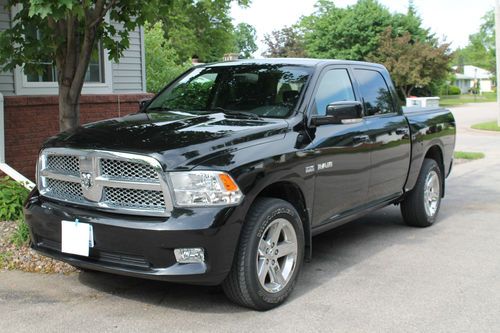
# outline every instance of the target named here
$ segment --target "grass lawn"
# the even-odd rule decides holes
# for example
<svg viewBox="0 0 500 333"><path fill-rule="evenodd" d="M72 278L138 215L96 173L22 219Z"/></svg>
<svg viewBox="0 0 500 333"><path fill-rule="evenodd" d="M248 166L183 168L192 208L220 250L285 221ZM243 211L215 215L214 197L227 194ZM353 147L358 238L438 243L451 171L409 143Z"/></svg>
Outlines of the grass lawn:
<svg viewBox="0 0 500 333"><path fill-rule="evenodd" d="M440 96L440 106L448 107L451 106L455 106L469 103L496 102L496 93L484 93L475 97L469 94L462 95L446 96Z"/></svg>
<svg viewBox="0 0 500 333"><path fill-rule="evenodd" d="M472 160L481 159L485 157L485 154L480 152L470 152L457 151L454 153L454 157L455 159L459 159Z"/></svg>
<svg viewBox="0 0 500 333"><path fill-rule="evenodd" d="M477 124L473 125L472 126L473 129L483 130L490 131L500 131L500 126L499 128L498 123L495 119L494 121L491 121Z"/></svg>

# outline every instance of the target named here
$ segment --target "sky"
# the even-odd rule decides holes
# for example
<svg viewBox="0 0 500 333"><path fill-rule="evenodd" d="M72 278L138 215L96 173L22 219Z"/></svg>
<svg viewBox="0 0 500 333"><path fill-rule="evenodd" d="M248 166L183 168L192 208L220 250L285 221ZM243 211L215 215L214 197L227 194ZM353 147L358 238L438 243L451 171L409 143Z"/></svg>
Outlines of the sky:
<svg viewBox="0 0 500 333"><path fill-rule="evenodd" d="M424 27L429 28L443 41L451 42L453 49L467 45L469 35L478 31L482 17L488 10L493 9L495 4L495 0L414 0L414 4L423 22ZM257 31L257 42L259 49L255 55L259 56L266 50L262 41L266 33L291 25L297 22L301 16L312 14L316 0L252 0L251 7L244 9L233 3L232 14L235 24L245 22L254 26ZM387 7L391 12L407 12L408 0L379 0L380 3ZM336 6L343 7L354 4L357 0L333 0Z"/></svg>

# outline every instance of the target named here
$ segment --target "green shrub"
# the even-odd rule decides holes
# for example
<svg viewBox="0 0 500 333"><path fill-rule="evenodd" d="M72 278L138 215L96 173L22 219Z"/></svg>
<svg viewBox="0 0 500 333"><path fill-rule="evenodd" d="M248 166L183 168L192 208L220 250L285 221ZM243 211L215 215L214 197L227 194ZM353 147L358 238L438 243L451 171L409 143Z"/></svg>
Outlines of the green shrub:
<svg viewBox="0 0 500 333"><path fill-rule="evenodd" d="M29 230L27 225L25 222L23 212L23 205L29 193L27 189L17 182L14 181L7 177L0 179L0 221L16 221L17 225L17 229L11 239L12 243L19 247L27 244L29 240Z"/></svg>
<svg viewBox="0 0 500 333"><path fill-rule="evenodd" d="M461 93L461 91L459 87L452 85L451 84L448 88L448 94L451 95L460 95Z"/></svg>
<svg viewBox="0 0 500 333"><path fill-rule="evenodd" d="M28 196L29 192L25 187L7 177L3 177L5 178L0 179L0 220L7 221L15 221L23 219L23 211L22 211L24 202Z"/></svg>
<svg viewBox="0 0 500 333"><path fill-rule="evenodd" d="M17 229L12 236L11 241L14 244L18 247L20 247L24 245L27 245L29 241L29 230L28 226L25 221L24 218L17 220Z"/></svg>

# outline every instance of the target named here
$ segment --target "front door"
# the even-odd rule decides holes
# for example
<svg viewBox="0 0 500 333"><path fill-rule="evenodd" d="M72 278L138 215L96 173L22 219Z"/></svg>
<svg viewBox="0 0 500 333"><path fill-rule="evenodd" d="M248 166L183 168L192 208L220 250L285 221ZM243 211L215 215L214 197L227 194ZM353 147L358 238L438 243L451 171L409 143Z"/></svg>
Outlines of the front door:
<svg viewBox="0 0 500 333"><path fill-rule="evenodd" d="M308 148L313 151L316 157L314 168L309 167L316 172L315 183L315 192L313 214L313 225L319 225L330 221L354 208L366 204L370 166L370 155L368 139L366 132L367 128L363 119L357 121L343 124L330 124L317 126L313 132L313 139ZM330 67L323 72L311 103L311 114L325 115L327 106L333 102L357 100L353 87L350 73L347 68L339 67Z"/></svg>

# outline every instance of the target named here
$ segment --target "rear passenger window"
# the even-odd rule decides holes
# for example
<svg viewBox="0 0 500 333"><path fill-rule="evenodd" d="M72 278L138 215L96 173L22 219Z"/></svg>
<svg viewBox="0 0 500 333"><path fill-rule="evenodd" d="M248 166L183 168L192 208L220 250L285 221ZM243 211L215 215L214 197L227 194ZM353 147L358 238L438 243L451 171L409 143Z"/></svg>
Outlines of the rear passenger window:
<svg viewBox="0 0 500 333"><path fill-rule="evenodd" d="M353 88L349 75L346 69L331 69L322 78L315 96L315 101L316 113L319 115L326 115L326 107L332 103L342 101L354 101L355 99Z"/></svg>
<svg viewBox="0 0 500 333"><path fill-rule="evenodd" d="M390 113L394 112L392 96L386 83L382 75L378 71L362 69L355 69L355 73L360 87L360 92L363 98L365 109L365 113L369 116Z"/></svg>

